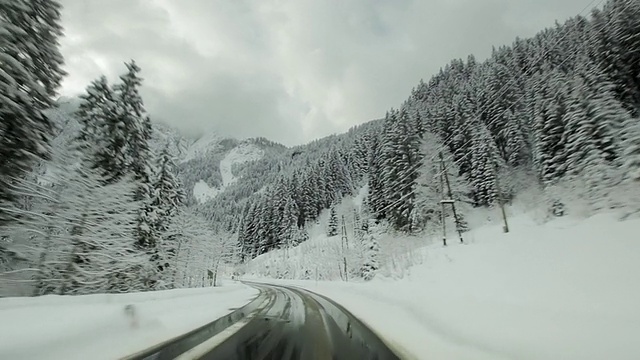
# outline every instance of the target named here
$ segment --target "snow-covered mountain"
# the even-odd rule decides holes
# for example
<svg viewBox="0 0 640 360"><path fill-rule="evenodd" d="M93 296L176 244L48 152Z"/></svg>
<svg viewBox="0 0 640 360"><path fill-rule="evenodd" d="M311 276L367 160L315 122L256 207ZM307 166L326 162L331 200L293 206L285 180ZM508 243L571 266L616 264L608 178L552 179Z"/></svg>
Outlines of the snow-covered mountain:
<svg viewBox="0 0 640 360"><path fill-rule="evenodd" d="M202 204L215 197L229 186L235 183L238 179L234 173L234 166L238 164L243 164L247 162L261 159L266 151L251 140L242 142L235 147L228 151L222 160L220 160L218 168L223 182L217 187L209 185L206 181L201 179L194 184L192 191L194 197L198 203ZM183 162L196 161L198 157L206 157L212 149L208 146L203 148L203 142L198 141L189 149ZM210 145L212 136L207 136L206 143Z"/></svg>
<svg viewBox="0 0 640 360"><path fill-rule="evenodd" d="M198 139L191 143L189 147L185 150L184 156L181 160L181 162L187 162L199 158L206 156L211 152L213 152L220 148L222 142L224 138L220 136L215 132L212 131L205 134Z"/></svg>
<svg viewBox="0 0 640 360"><path fill-rule="evenodd" d="M225 137L213 131L206 132L199 138L185 136L176 129L167 124L154 122L150 145L153 154L158 154L167 145L176 156L176 161L179 165L179 173L185 189L192 204L203 204L221 194L230 186L237 183L239 177L238 172L241 166L249 166L250 162L258 160L267 154L279 154L287 150L285 146L261 138L241 140ZM47 111L48 115L58 127L58 133L54 141L70 142L80 129L80 125L73 115L80 105L80 98L60 98L56 107Z"/></svg>

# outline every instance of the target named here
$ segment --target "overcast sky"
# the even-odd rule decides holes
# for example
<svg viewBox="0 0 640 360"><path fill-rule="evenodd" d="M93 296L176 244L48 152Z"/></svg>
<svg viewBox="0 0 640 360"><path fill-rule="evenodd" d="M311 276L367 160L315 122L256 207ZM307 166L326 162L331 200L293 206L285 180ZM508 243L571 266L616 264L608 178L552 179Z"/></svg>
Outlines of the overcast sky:
<svg viewBox="0 0 640 360"><path fill-rule="evenodd" d="M382 116L389 108L399 106L421 78L428 79L452 58L464 58L472 52L481 60L490 54L492 45L509 44L516 36L527 37L548 26L582 12L593 0L60 0L63 6L63 24L67 33L61 44L69 75L63 86L63 95L79 94L93 78L105 73L112 80L125 70L123 62L133 58L142 67L145 83L142 92L147 108L153 119L171 124L193 135L212 129L223 135L240 138L262 136L289 145L300 144L332 133L346 131L349 127Z"/></svg>

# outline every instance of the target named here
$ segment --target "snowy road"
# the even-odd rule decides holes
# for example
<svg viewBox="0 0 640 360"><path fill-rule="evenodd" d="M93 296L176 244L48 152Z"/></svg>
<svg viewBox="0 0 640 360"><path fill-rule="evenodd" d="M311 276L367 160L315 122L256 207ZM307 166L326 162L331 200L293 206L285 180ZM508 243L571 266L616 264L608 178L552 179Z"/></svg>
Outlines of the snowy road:
<svg viewBox="0 0 640 360"><path fill-rule="evenodd" d="M252 302L223 318L175 340L131 357L130 359L255 359L395 359L399 358L373 332L343 308L322 296L300 288L253 283L246 283L260 290L260 295Z"/></svg>

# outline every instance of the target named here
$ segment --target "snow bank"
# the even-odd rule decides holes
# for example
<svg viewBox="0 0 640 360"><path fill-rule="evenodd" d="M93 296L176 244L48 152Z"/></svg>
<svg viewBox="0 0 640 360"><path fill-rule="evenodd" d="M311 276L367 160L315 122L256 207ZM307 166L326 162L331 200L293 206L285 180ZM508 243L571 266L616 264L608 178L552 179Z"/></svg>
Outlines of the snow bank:
<svg viewBox="0 0 640 360"><path fill-rule="evenodd" d="M134 353L192 330L227 314L234 308L241 307L257 295L257 290L237 283L215 288L183 289L165 291L127 294L72 296L46 296L34 298L3 298L0 302L0 359L115 359ZM124 307L132 303L140 316L138 328L133 328Z"/></svg>
<svg viewBox="0 0 640 360"><path fill-rule="evenodd" d="M511 233L504 235L498 225L487 226L467 234L468 245L459 245L453 242L446 249L437 243L423 248L424 263L409 268L402 279L378 278L368 283L319 282L299 281L294 283L326 295L342 304L370 325L388 341L420 358L481 359L640 359L640 343L636 337L640 332L640 289L637 284L637 275L640 271L640 219L619 222L611 215L598 215L584 220L566 218L539 225L525 216L511 219Z"/></svg>

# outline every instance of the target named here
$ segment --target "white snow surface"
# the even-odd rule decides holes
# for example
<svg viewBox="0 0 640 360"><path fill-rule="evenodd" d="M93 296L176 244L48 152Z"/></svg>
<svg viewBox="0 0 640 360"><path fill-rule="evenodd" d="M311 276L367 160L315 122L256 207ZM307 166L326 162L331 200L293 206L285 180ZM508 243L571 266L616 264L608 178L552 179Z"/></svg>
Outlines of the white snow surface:
<svg viewBox="0 0 640 360"><path fill-rule="evenodd" d="M126 294L107 294L76 296L46 296L31 298L5 298L0 301L0 359L114 359L129 355L192 330L225 315L249 302L257 294L257 290L237 283L226 283L223 287L174 290ZM124 309L127 304L133 304L139 315L139 326L133 329Z"/></svg>
<svg viewBox="0 0 640 360"><path fill-rule="evenodd" d="M357 194L353 199L353 202L355 207L358 211L362 211L362 207L367 196L368 196L369 188L368 184L362 187L361 187Z"/></svg>
<svg viewBox="0 0 640 360"><path fill-rule="evenodd" d="M351 282L272 280L261 281L294 284L328 296L342 305L373 328L382 338L409 358L434 359L640 359L640 323L638 275L640 270L640 219L619 220L612 214L600 214L586 219L562 218L540 225L524 215L510 219L511 232L505 235L499 225L488 225L466 234L467 245L458 244L450 236L450 246L444 247L437 241L410 254L412 266L393 277L378 276L370 282Z"/></svg>
<svg viewBox="0 0 640 360"><path fill-rule="evenodd" d="M263 150L251 143L242 143L230 151L220 163L220 170L223 182L223 188L228 186L235 182L236 178L232 172L232 167L233 165L255 160L259 160L264 154Z"/></svg>
<svg viewBox="0 0 640 360"><path fill-rule="evenodd" d="M215 198L222 190L218 188L214 187L210 187L204 180L200 180L193 186L193 194L197 201L202 204L206 202L211 199Z"/></svg>

